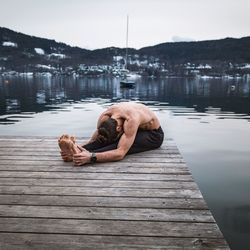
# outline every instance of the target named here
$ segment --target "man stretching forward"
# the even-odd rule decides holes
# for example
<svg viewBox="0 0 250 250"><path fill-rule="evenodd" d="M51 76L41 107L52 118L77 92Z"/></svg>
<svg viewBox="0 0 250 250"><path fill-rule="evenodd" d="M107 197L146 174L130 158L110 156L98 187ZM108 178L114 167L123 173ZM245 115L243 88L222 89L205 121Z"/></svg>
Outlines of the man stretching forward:
<svg viewBox="0 0 250 250"><path fill-rule="evenodd" d="M146 106L142 104L130 102L124 102L110 106L106 111L102 113L98 120L97 129L94 133L89 141L85 145L81 146L75 144L74 138L66 135L61 136L59 140L59 145L61 149L61 156L64 161L73 161L76 166L83 165L87 163L102 162L117 161L123 159L125 155L155 149L161 146L164 138L164 134L159 121L154 112Z"/></svg>

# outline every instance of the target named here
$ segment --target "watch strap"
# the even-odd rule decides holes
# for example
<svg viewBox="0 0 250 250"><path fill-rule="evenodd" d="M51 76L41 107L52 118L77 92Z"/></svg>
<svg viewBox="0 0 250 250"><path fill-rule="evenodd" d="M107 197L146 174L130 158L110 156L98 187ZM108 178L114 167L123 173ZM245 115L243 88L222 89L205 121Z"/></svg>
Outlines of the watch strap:
<svg viewBox="0 0 250 250"><path fill-rule="evenodd" d="M93 152L91 155L90 161L91 163L95 163L97 160L96 153Z"/></svg>

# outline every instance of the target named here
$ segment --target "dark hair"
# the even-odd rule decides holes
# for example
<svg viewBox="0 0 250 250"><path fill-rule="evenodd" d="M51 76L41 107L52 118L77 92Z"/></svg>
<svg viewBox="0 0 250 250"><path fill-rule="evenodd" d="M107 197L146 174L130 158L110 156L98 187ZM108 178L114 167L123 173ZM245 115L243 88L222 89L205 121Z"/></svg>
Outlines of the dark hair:
<svg viewBox="0 0 250 250"><path fill-rule="evenodd" d="M102 142L114 142L117 138L119 134L119 133L116 129L117 125L118 125L116 120L112 118L108 118L108 119L101 123L98 129L98 135L99 133L98 140L100 140Z"/></svg>

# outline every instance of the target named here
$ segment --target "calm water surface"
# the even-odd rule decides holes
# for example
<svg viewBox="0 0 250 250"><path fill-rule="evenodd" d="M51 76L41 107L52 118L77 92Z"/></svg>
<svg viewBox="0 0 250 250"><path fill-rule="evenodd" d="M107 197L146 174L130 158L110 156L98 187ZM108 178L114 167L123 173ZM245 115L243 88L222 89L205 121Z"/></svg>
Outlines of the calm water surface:
<svg viewBox="0 0 250 250"><path fill-rule="evenodd" d="M199 78L193 79L178 78L160 79L137 79L136 89L121 89L119 85L119 79L103 77L97 78L43 77L34 78L0 78L0 135L48 135L57 136L63 133L69 133L78 136L89 136L95 128L97 119L100 113L112 103L131 100L144 103L152 108L158 114L167 137L174 138L205 198L219 226L232 249L250 249L250 158L250 78L230 79L203 79Z"/></svg>

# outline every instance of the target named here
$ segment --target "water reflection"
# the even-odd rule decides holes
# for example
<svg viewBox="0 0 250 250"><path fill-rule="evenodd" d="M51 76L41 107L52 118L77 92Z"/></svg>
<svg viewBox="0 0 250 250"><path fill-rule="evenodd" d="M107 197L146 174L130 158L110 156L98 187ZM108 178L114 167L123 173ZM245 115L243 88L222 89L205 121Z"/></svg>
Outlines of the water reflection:
<svg viewBox="0 0 250 250"><path fill-rule="evenodd" d="M56 135L64 133L78 134L82 136L89 136L93 131L98 116L104 108L112 103L124 100L133 100L143 102L155 110L161 119L166 135L174 138L183 154L204 195L207 199L208 204L225 236L230 244L237 246L231 249L250 249L249 236L249 199L248 195L250 174L249 169L250 160L249 156L250 128L246 121L250 121L250 99L249 95L250 79L189 79L181 78L155 79L139 79L134 89L121 89L117 78L83 78L57 77L41 77L39 78L11 78L7 80L0 77L0 125L2 124L0 131L2 135ZM239 195L243 201L238 201ZM33 122L27 122L29 118Z"/></svg>
<svg viewBox="0 0 250 250"><path fill-rule="evenodd" d="M225 208L224 210L223 217L224 227L230 229L235 232L242 233L250 233L250 205L244 205L240 206L231 208Z"/></svg>
<svg viewBox="0 0 250 250"><path fill-rule="evenodd" d="M126 89L120 88L119 79L106 77L94 78L52 77L45 77L23 78L7 78L9 79L0 78L0 115L21 114L24 112L65 111L64 103L83 102L96 98L107 99L113 102L124 100L138 100L144 102L150 101L159 103L163 102L169 106L183 106L193 109L181 113L179 109L174 115L183 115L191 112L206 113L219 113L228 112L250 114L250 81L244 78L231 80L220 79L184 78L147 79L142 78L138 79L135 89ZM15 120L10 121L8 117L3 117L0 122L3 124L13 123ZM225 114L219 118L224 119L233 117Z"/></svg>

